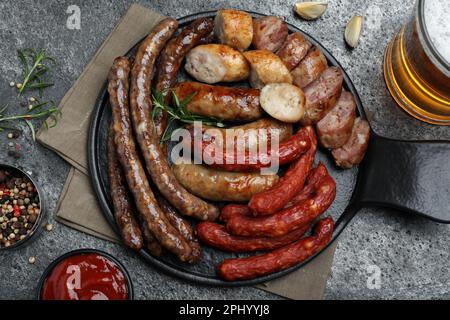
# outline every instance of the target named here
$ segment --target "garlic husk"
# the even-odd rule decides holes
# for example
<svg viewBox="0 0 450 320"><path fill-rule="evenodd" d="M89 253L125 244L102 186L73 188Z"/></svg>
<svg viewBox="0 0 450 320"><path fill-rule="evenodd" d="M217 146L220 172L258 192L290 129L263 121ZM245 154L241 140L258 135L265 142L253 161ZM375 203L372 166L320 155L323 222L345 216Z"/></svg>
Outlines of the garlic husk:
<svg viewBox="0 0 450 320"><path fill-rule="evenodd" d="M349 21L347 24L345 31L345 40L348 45L352 48L356 47L359 41L361 34L363 21L363 17L361 16L353 16Z"/></svg>
<svg viewBox="0 0 450 320"><path fill-rule="evenodd" d="M313 20L317 19L323 15L327 9L328 3L323 1L309 1L307 2L299 2L295 4L295 9L296 13L304 19L307 20Z"/></svg>

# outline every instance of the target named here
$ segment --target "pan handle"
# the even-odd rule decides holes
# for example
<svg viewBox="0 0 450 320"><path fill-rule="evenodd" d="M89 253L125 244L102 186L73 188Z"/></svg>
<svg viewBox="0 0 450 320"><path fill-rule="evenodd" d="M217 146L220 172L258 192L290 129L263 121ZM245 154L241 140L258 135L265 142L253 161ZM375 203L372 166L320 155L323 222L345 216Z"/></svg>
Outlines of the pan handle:
<svg viewBox="0 0 450 320"><path fill-rule="evenodd" d="M450 223L450 141L405 141L389 139L373 134L364 160L360 167L358 179L353 201L361 206L380 206L389 207L411 213L418 214L438 222Z"/></svg>

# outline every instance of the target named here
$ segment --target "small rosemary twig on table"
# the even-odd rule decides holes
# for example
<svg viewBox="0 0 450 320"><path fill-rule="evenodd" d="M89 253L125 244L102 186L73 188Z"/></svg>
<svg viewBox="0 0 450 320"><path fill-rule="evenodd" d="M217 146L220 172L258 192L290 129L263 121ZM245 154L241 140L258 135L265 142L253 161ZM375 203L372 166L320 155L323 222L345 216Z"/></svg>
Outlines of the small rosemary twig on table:
<svg viewBox="0 0 450 320"><path fill-rule="evenodd" d="M12 115L8 115L4 114L8 107L9 106L5 106L0 109L0 131L7 130L15 130L17 129L10 125L16 121L24 121L30 129L32 136L33 140L35 140L35 128L31 120L46 118L44 124L47 128L55 126L58 120L58 116L62 113L53 103L47 102L39 102L24 113ZM49 104L51 104L49 109L42 109ZM52 119L53 123L49 125L48 119Z"/></svg>
<svg viewBox="0 0 450 320"><path fill-rule="evenodd" d="M46 55L45 49L36 50L27 48L27 49L18 50L18 56L22 64L24 78L21 83L17 84L19 95L22 95L25 90L29 90L38 89L42 96L42 89L55 85L47 79L50 72L49 66L45 63L49 61L54 63L56 61L54 59Z"/></svg>

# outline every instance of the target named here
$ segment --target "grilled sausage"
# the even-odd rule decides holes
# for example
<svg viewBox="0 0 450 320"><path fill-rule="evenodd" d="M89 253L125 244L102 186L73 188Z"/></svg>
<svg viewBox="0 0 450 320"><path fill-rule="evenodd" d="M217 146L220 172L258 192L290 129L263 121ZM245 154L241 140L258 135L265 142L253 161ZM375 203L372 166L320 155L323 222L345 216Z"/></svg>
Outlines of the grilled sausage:
<svg viewBox="0 0 450 320"><path fill-rule="evenodd" d="M141 215L136 216L138 217L140 228L142 232L143 237L146 249L154 256L158 257L161 256L164 250L149 228L148 225Z"/></svg>
<svg viewBox="0 0 450 320"><path fill-rule="evenodd" d="M125 57L120 57L115 60L108 77L108 89L112 111L115 143L117 150L117 155L125 174L128 186L134 198L138 213L149 229L163 247L172 252L182 261L188 261L191 257L191 249L181 236L171 225L160 209L152 192L136 148L131 127L128 100L128 90L129 86L128 79L130 71L130 65L129 60ZM158 34L167 29L168 22L166 19L153 30ZM153 37L144 41L144 43L155 41Z"/></svg>
<svg viewBox="0 0 450 320"><path fill-rule="evenodd" d="M180 66L188 51L198 44L211 34L213 27L213 20L210 18L198 18L181 31L179 35L169 41L164 49L161 53L159 58L156 79L156 85L155 87L158 92L161 92L164 98L164 102L167 106L171 101L171 94L170 89L175 85ZM158 136L161 137L165 130L167 125L167 112L160 112L155 119L155 125Z"/></svg>
<svg viewBox="0 0 450 320"><path fill-rule="evenodd" d="M178 164L173 166L173 170L176 177L184 187L194 194L205 199L216 201L224 201L243 202L247 201L255 194L271 188L280 178L276 175L262 175L255 173L243 173L219 171L204 166L192 164Z"/></svg>
<svg viewBox="0 0 450 320"><path fill-rule="evenodd" d="M219 215L219 220L226 223L230 220L232 216L251 216L251 212L247 205L241 204L229 204L227 205L226 205L222 208L220 216Z"/></svg>
<svg viewBox="0 0 450 320"><path fill-rule="evenodd" d="M290 71L296 67L305 57L307 55L308 51L311 47L311 43L305 39L303 35L298 32L294 32L288 36L285 42L282 46L276 53L281 59L284 63L288 69Z"/></svg>
<svg viewBox="0 0 450 320"><path fill-rule="evenodd" d="M300 128L299 131L287 140L279 144L278 148L272 147L265 152L261 151L253 152L250 150L244 150L244 152L225 152L220 148L218 149L214 148L214 141L208 142L201 139L194 139L193 144L193 148L201 151L203 157L203 161L212 167L228 171L246 172L260 170L258 169L269 167L274 164L273 160L277 160L279 165L283 165L293 161L298 158L309 149L311 143L307 128Z"/></svg>
<svg viewBox="0 0 450 320"><path fill-rule="evenodd" d="M111 126L108 133L107 153L108 163L109 188L113 206L114 217L125 245L133 250L138 251L143 247L143 237L137 221L134 215L134 205L127 189L125 178L121 167L118 161L115 148L113 127Z"/></svg>
<svg viewBox="0 0 450 320"><path fill-rule="evenodd" d="M258 237L262 236L273 237L278 237L286 234L298 228L310 223L324 212L331 205L335 198L336 192L336 184L332 177L328 175L321 179L317 184L315 195L311 198L300 202L292 206L282 210L270 216L258 217L236 216L232 216L227 223L227 228L229 232L235 235Z"/></svg>
<svg viewBox="0 0 450 320"><path fill-rule="evenodd" d="M305 186L300 193L295 196L285 205L284 209L288 208L300 202L312 197L316 191L316 188L319 181L321 179L328 174L325 166L320 162L316 168L312 169L308 176L306 185ZM240 204L228 204L223 207L219 216L219 220L226 223L234 216L252 216L252 213L248 205Z"/></svg>
<svg viewBox="0 0 450 320"><path fill-rule="evenodd" d="M251 65L251 69L249 79L250 85L254 88L261 89L265 84L272 83L292 83L292 77L284 63L278 56L271 52L266 50L255 50L249 51L243 53L245 57Z"/></svg>
<svg viewBox="0 0 450 320"><path fill-rule="evenodd" d="M254 48L260 50L267 50L273 52L277 51L281 47L285 41L288 35L288 29L287 25L280 17L272 16L268 16L260 18L253 20L253 36L252 43Z"/></svg>
<svg viewBox="0 0 450 320"><path fill-rule="evenodd" d="M233 148L236 149L238 144L244 145L246 150L258 150L259 145L266 145L268 149L270 147L272 136L277 136L280 143L289 139L292 135L292 125L287 123L281 122L271 118L265 118L243 125L230 127L226 129L206 126L202 125L201 132L196 132L194 125L190 125L185 128L191 132L191 139L198 137L203 140L211 141L211 133L214 133L215 137L222 137L214 141L214 148L223 148L223 152L232 148L228 145L233 143Z"/></svg>
<svg viewBox="0 0 450 320"><path fill-rule="evenodd" d="M273 250L287 245L299 239L309 230L310 226L307 225L281 237L275 238L261 237L251 238L231 235L226 229L225 227L219 224L211 222L201 222L196 228L199 240L209 246L225 251L238 253L239 252L248 252L264 250Z"/></svg>
<svg viewBox="0 0 450 320"><path fill-rule="evenodd" d="M342 147L333 150L332 153L333 156L337 165L343 168L350 168L355 165L358 165L363 159L367 150L370 137L370 127L367 121L360 118L357 118L354 123L350 138Z"/></svg>
<svg viewBox="0 0 450 320"><path fill-rule="evenodd" d="M263 111L260 106L259 97L260 92L256 89L244 88L237 88L209 85L196 82L183 82L177 85L175 92L180 101L181 101L195 94L186 107L191 113L208 117L212 117L228 121L250 121L258 119L263 116Z"/></svg>
<svg viewBox="0 0 450 320"><path fill-rule="evenodd" d="M251 279L269 274L286 269L303 262L324 248L330 241L333 233L334 225L333 221L331 217L327 217L316 224L313 235L299 240L288 245L268 253L246 258L235 258L225 260L218 268L218 273L220 277L228 281L244 280Z"/></svg>
<svg viewBox="0 0 450 320"><path fill-rule="evenodd" d="M164 153L160 148L158 136L155 132L151 116L152 102L150 98L151 83L155 60L167 41L176 29L178 24L176 20L168 18L159 24L144 41L138 49L132 69L131 74L131 89L130 106L134 131L136 137L145 161L147 170L156 186L163 195L181 214L194 217L203 220L215 220L219 214L218 208L196 197L183 188L176 179L169 166L168 161Z"/></svg>
<svg viewBox="0 0 450 320"><path fill-rule="evenodd" d="M186 57L185 69L192 77L201 82L212 84L219 82L232 82L244 80L248 78L250 69L247 62L240 52L226 45L218 44L206 44L204 45L200 45L190 50Z"/></svg>
<svg viewBox="0 0 450 320"><path fill-rule="evenodd" d="M312 127L306 127L311 143L310 149L292 164L291 165L285 174L276 185L266 191L255 194L250 200L248 206L255 216L269 215L274 213L281 209L297 194L303 189L304 183L313 163L317 147L317 142L315 133Z"/></svg>
<svg viewBox="0 0 450 320"><path fill-rule="evenodd" d="M319 162L318 166L310 171L305 186L300 193L296 195L286 204L285 208L288 208L303 201L312 197L317 190L316 189L319 181L328 174L326 167L324 166L322 162Z"/></svg>
<svg viewBox="0 0 450 320"><path fill-rule="evenodd" d="M291 72L293 79L293 83L299 87L304 88L318 78L323 71L327 68L327 60L318 47L313 48L315 49L310 50L301 62Z"/></svg>
<svg viewBox="0 0 450 320"><path fill-rule="evenodd" d="M307 125L314 124L321 120L330 109L334 107L341 93L343 81L343 75L341 70L336 67L329 67L321 74L319 78L304 88L305 98L306 96L305 115L301 122L302 125Z"/></svg>
<svg viewBox="0 0 450 320"><path fill-rule="evenodd" d="M191 262L198 262L201 257L201 248L199 243L190 224L182 217L179 214L161 194L157 194L156 197L161 209L165 214L169 221L172 225L183 237L187 241L190 246L192 250Z"/></svg>
<svg viewBox="0 0 450 320"><path fill-rule="evenodd" d="M316 127L318 136L320 143L323 147L333 149L341 147L349 140L352 130L356 115L356 104L353 96L350 92L343 91L336 105L318 122Z"/></svg>
<svg viewBox="0 0 450 320"><path fill-rule="evenodd" d="M215 37L214 33L212 30L209 34L201 38L199 42L197 43L200 45L205 44L209 44L213 42Z"/></svg>
<svg viewBox="0 0 450 320"><path fill-rule="evenodd" d="M251 15L244 11L224 9L217 10L217 13L214 22L214 32L220 43L228 45L240 51L246 50L251 44L253 36L253 24Z"/></svg>

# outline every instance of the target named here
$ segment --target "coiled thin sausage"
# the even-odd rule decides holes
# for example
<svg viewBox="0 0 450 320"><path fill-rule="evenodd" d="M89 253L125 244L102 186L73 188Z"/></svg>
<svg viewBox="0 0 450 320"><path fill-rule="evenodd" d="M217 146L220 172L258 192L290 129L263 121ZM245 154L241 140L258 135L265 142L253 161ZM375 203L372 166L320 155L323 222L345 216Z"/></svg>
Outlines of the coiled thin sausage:
<svg viewBox="0 0 450 320"><path fill-rule="evenodd" d="M144 41L138 49L131 73L131 92L130 103L132 119L135 134L142 153L145 160L146 167L154 183L163 195L181 214L194 217L203 220L215 220L219 214L218 208L198 198L191 194L177 181L170 168L165 154L160 147L158 136L155 131L151 116L152 104L150 91L154 66L156 58L168 40L176 30L178 25L177 21L168 17L160 23L150 34Z"/></svg>
<svg viewBox="0 0 450 320"><path fill-rule="evenodd" d="M113 209L114 216L123 240L126 246L138 252L143 246L143 237L134 213L135 207L127 189L124 175L117 158L115 147L113 127L110 126L108 134L107 152L108 164L108 171L110 186L110 193L113 204Z"/></svg>
<svg viewBox="0 0 450 320"><path fill-rule="evenodd" d="M292 198L284 208L285 209L290 207L300 202L310 198L314 195L318 183L320 179L328 174L326 168L321 161L318 166L310 171L305 186L300 193ZM234 216L252 216L252 213L248 205L240 204L228 204L222 208L219 220L226 223Z"/></svg>
<svg viewBox="0 0 450 320"><path fill-rule="evenodd" d="M269 215L274 213L281 209L297 194L303 189L304 183L313 163L317 148L317 139L313 128L309 126L304 129L307 130L311 144L310 149L303 155L293 163L291 165L285 174L276 185L266 191L253 195L248 205L255 216Z"/></svg>
<svg viewBox="0 0 450 320"><path fill-rule="evenodd" d="M198 18L182 30L179 35L170 40L160 55L157 68L156 85L155 87L158 92L161 92L164 98L164 102L167 106L171 101L172 94L169 89L173 88L176 83L178 71L179 71L181 64L187 53L190 50L201 42L206 41L212 32L214 24L212 18ZM161 137L165 130L167 125L167 112L160 112L155 120L155 125L158 136Z"/></svg>
<svg viewBox="0 0 450 320"><path fill-rule="evenodd" d="M214 141L209 142L201 139L194 139L193 143L195 148L202 151L203 159L206 163L212 167L228 171L236 171L240 172L255 171L265 167L269 167L274 159L278 160L279 165L283 165L293 161L298 158L310 148L311 143L307 128L300 128L298 132L285 141L279 144L278 148L268 148L267 152L251 152L247 151L243 152L221 152L216 156L216 149L210 146Z"/></svg>
<svg viewBox="0 0 450 320"><path fill-rule="evenodd" d="M134 141L129 112L128 97L130 65L128 58L124 57L120 57L115 60L108 77L108 89L112 111L115 143L117 148L117 155L124 171L128 186L134 198L138 213L143 220L162 246L175 254L181 261L188 261L191 256L191 250L188 244L181 236L171 225L157 204L156 200L152 192L143 167L140 161L137 149ZM157 27L157 31L161 27Z"/></svg>
<svg viewBox="0 0 450 320"><path fill-rule="evenodd" d="M228 281L245 280L267 275L290 267L299 264L315 254L325 247L329 242L333 233L334 223L331 217L328 217L319 221L316 225L313 235L299 240L288 245L268 253L246 258L237 258L225 260L218 268L218 273L220 277Z"/></svg>
<svg viewBox="0 0 450 320"><path fill-rule="evenodd" d="M283 236L275 238L259 237L252 238L232 235L228 232L224 226L213 222L202 222L197 225L197 233L200 240L201 241L206 244L224 251L233 252L248 252L264 250L273 250L282 247L299 239L309 230L310 226L306 225Z"/></svg>
<svg viewBox="0 0 450 320"><path fill-rule="evenodd" d="M270 216L258 217L234 216L228 221L227 228L231 233L236 235L257 237L258 236L277 237L288 233L298 228L310 223L328 209L335 198L336 192L336 184L331 176L327 175L317 183L315 195L311 198L300 202L292 206L282 210Z"/></svg>
<svg viewBox="0 0 450 320"><path fill-rule="evenodd" d="M172 225L184 238L189 244L192 250L192 257L190 262L196 262L200 260L201 256L201 248L192 228L189 222L179 215L178 213L162 195L158 194L156 197L161 208Z"/></svg>
<svg viewBox="0 0 450 320"><path fill-rule="evenodd" d="M312 197L316 191L317 184L324 176L328 175L327 169L323 163L320 161L316 168L312 169L307 179L305 186L302 191L291 199L285 207L286 208L290 207L304 200L308 199Z"/></svg>

